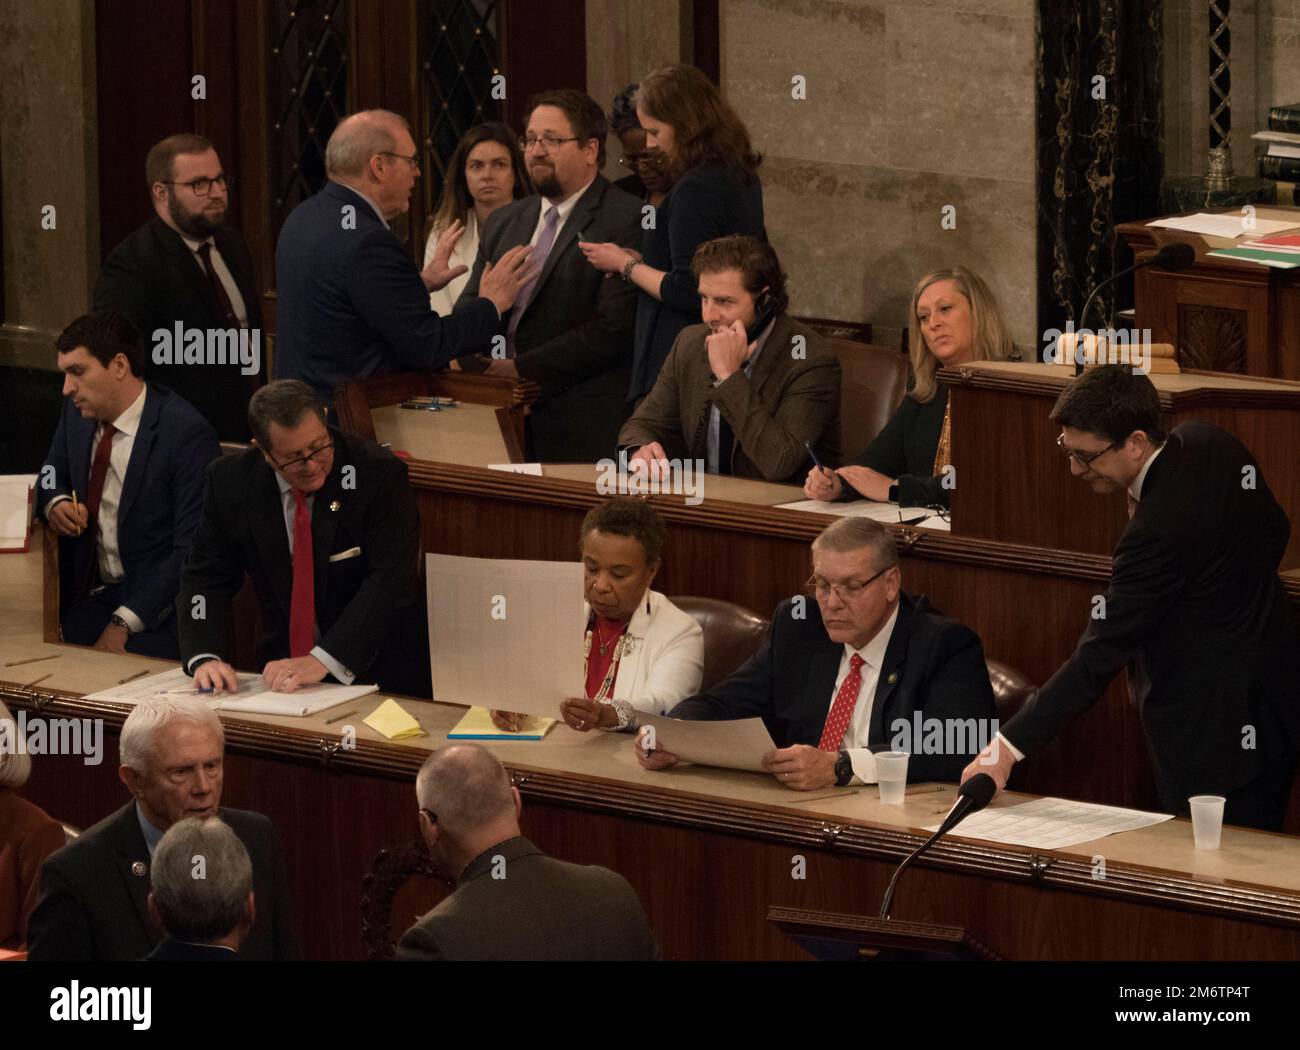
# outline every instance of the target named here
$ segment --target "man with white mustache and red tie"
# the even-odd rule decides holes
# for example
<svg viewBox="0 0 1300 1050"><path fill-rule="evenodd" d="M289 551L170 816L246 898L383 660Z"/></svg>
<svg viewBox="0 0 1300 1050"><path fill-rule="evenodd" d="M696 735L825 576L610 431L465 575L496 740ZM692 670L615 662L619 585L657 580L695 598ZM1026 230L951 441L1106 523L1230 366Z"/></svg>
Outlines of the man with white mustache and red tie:
<svg viewBox="0 0 1300 1050"><path fill-rule="evenodd" d="M778 747L764 758L764 768L786 786L799 791L877 781L875 753L894 749L902 722L911 741L908 781L956 780L980 744L996 728L994 698L980 639L969 627L931 612L925 597L903 593L898 554L891 534L878 521L845 517L828 526L812 543L813 573L808 585L816 602L800 597L783 601L774 614L769 639L754 657L710 691L685 699L668 714L678 719L717 720L763 717ZM647 752L644 730L634 745L642 767L656 771L676 764L677 757L660 749ZM943 742L931 747L930 725L946 730L933 738ZM918 720L927 727L923 741L914 740Z"/></svg>
<svg viewBox="0 0 1300 1050"><path fill-rule="evenodd" d="M386 691L426 697L431 696L425 607L418 577L419 519L404 463L379 445L326 426L324 408L309 385L296 380L281 380L261 388L249 403L249 424L256 447L218 460L209 467L202 519L183 569L177 608L182 664L200 689L237 689L237 679L229 658L228 628L232 600L249 574L262 607L256 664L270 689L287 693L329 677L344 684L375 681Z"/></svg>

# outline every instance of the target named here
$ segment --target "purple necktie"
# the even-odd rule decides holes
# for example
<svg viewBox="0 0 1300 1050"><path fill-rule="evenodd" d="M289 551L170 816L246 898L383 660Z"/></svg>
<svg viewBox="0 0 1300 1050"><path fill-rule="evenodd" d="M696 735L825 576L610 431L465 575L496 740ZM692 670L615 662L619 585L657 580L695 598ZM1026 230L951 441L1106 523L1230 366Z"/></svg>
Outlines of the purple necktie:
<svg viewBox="0 0 1300 1050"><path fill-rule="evenodd" d="M508 358L514 358L516 354L515 342L517 329L521 318L535 291L543 268L555 242L559 217L558 208L552 205L546 214L543 228L534 247L530 261L538 268L538 275L521 289L515 301L507 329L506 353Z"/></svg>

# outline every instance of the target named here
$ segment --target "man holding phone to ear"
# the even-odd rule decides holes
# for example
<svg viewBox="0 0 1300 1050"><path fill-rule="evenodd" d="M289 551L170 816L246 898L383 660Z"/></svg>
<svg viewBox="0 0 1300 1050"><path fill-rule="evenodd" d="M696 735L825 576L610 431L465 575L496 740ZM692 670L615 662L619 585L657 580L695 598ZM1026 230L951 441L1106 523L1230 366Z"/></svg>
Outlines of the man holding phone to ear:
<svg viewBox="0 0 1300 1050"><path fill-rule="evenodd" d="M630 462L645 462L654 477L666 460L702 459L708 472L780 482L799 478L810 466L806 442L823 462L837 460L839 441L840 376L839 364L823 337L785 314L788 304L785 277L772 246L755 238L734 235L707 242L697 248L691 264L697 278L704 324L689 326L680 332L654 386L619 433L619 449L631 451Z"/></svg>

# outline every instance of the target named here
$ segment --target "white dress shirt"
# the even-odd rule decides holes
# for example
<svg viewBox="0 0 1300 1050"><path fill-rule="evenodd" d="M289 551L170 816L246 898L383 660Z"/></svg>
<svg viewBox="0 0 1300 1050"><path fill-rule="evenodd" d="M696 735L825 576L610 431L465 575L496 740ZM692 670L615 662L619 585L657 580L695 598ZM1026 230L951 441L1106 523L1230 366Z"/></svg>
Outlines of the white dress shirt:
<svg viewBox="0 0 1300 1050"><path fill-rule="evenodd" d="M96 556L100 578L106 584L120 583L125 577L118 539L118 511L135 438L139 428L148 388L143 385L140 394L112 423L117 431L114 435L96 520ZM113 613L126 621L132 634L143 632L146 626L134 611L120 605ZM90 462L92 466L104 432L103 423L97 427L90 454ZM46 518L51 507L71 496L59 495L48 501L45 508Z"/></svg>
<svg viewBox="0 0 1300 1050"><path fill-rule="evenodd" d="M449 259L450 266L466 265L467 272L453 279L443 288L430 293L431 309L444 318L451 314L457 301L469 282L476 259L479 245L479 231L476 213L471 209L466 219L464 231ZM435 227L431 232L426 245L422 268L427 267L433 257L437 241L445 229Z"/></svg>
<svg viewBox="0 0 1300 1050"><path fill-rule="evenodd" d="M854 775L852 783L875 783L877 779L875 756L868 746L872 715L879 676L898 615L897 605L888 620L872 639L859 650L845 644L831 697L832 706L841 685L850 672L852 655L858 655L864 660L859 672L861 679L857 702L840 748L848 751Z"/></svg>
<svg viewBox="0 0 1300 1050"><path fill-rule="evenodd" d="M716 403L710 403L710 417L707 433L706 455L707 459L706 466L707 472L716 474L720 472L720 411ZM754 365L763 349L775 323L775 318L763 330L756 341L755 349L743 366L743 374L748 380ZM721 381L715 380L713 384L715 388L727 380Z"/></svg>
<svg viewBox="0 0 1300 1050"><path fill-rule="evenodd" d="M196 263L207 280L207 271L199 251L202 244L207 243L212 245L210 256L213 269L225 289L236 317L241 327L248 327L248 314L245 302L232 276L213 239L209 237L206 241L195 240L182 234L182 239L194 255ZM149 338L150 333L141 333L145 338Z"/></svg>

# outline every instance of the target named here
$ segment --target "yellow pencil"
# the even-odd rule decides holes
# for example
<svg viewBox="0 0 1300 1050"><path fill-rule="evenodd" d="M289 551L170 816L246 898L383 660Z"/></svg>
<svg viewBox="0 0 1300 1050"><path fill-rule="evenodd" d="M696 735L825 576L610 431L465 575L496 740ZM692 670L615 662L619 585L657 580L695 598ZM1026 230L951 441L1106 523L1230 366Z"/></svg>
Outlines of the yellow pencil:
<svg viewBox="0 0 1300 1050"><path fill-rule="evenodd" d="M71 492L71 497L75 516L79 510L77 495L74 487ZM78 535L82 533L82 528L78 525Z"/></svg>

